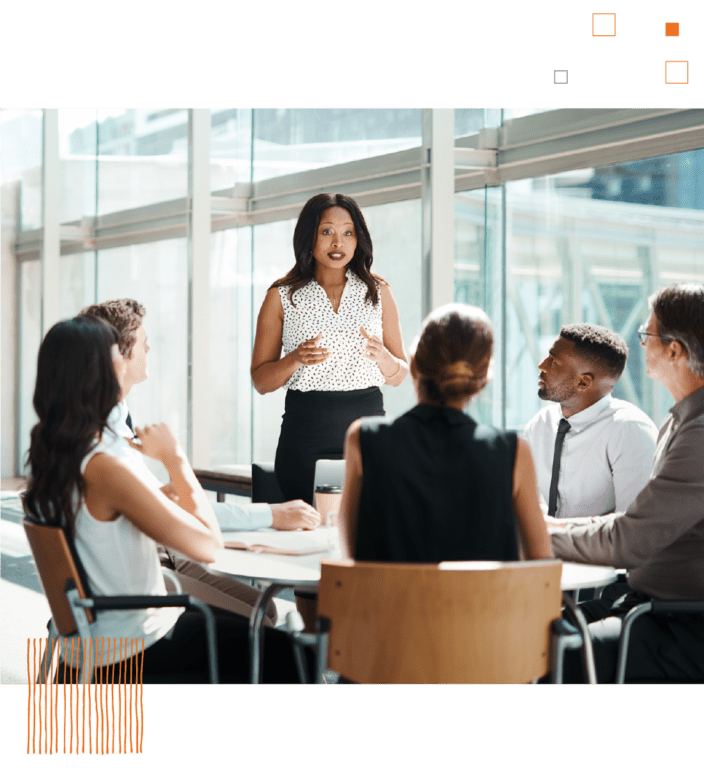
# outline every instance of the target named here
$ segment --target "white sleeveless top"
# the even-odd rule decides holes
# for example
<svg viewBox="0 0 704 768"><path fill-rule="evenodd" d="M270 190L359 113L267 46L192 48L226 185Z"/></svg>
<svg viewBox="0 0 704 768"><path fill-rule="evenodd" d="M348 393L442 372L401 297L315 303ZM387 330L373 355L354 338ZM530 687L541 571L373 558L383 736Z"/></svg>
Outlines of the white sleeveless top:
<svg viewBox="0 0 704 768"><path fill-rule="evenodd" d="M90 590L96 596L133 594L138 595L167 595L157 551L157 543L138 529L129 519L122 515L112 521L99 521L92 516L82 500L75 519L75 546L87 576ZM145 649L161 639L175 624L184 608L140 609L96 612L96 622L90 625L92 638L105 638L101 666L113 662L113 643L108 657L107 638L127 638L126 648L123 648L122 658L130 658L130 639L137 637L141 653L143 637ZM115 434L107 429L102 438L83 459L81 469L82 474L88 462L95 454L102 452L125 459L125 449L132 451L121 436ZM114 660L120 660L120 643L118 639Z"/></svg>
<svg viewBox="0 0 704 768"><path fill-rule="evenodd" d="M314 279L293 294L295 306L290 303L288 286L279 287L284 316L282 343L284 354L289 354L303 342L323 332L319 345L330 349L332 354L324 363L310 366L301 366L284 385L284 388L302 391L350 391L383 385L385 380L376 363L369 360L363 354L365 340L359 329L363 325L367 331L383 340L381 294L376 306L365 300L367 285L349 268L346 273L347 281L342 292L338 313L334 312L325 290Z"/></svg>

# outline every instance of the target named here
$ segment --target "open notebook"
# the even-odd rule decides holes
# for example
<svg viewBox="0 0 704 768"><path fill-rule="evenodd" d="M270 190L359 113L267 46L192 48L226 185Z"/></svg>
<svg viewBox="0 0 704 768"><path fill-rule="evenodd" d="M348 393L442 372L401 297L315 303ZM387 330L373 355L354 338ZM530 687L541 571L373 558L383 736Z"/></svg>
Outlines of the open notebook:
<svg viewBox="0 0 704 768"><path fill-rule="evenodd" d="M225 548L238 549L259 553L291 555L306 555L327 552L331 549L328 540L329 531L325 528L319 528L314 531L276 531L272 530L237 532L233 532L225 535Z"/></svg>

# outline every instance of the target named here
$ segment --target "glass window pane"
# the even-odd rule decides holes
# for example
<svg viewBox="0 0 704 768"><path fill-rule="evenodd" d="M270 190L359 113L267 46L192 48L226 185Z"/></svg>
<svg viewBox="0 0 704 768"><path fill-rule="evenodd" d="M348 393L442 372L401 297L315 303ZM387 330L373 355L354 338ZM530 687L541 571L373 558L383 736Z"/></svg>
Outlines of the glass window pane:
<svg viewBox="0 0 704 768"><path fill-rule="evenodd" d="M187 193L188 121L188 109L100 109L97 114L98 130L98 200L97 211L99 215L163 201L185 197ZM72 132L73 151L77 154L89 153L95 146L95 125Z"/></svg>
<svg viewBox="0 0 704 768"><path fill-rule="evenodd" d="M254 181L417 147L421 145L421 109L255 109L253 118L254 154Z"/></svg>
<svg viewBox="0 0 704 768"><path fill-rule="evenodd" d="M249 463L251 459L252 397L253 390L250 373L253 327L252 320L251 227L214 232L211 239L210 347L211 393L211 466L236 463Z"/></svg>
<svg viewBox="0 0 704 768"><path fill-rule="evenodd" d="M508 426L520 427L541 407L536 386L525 387L525 382L535 382L537 366L563 323L586 321L611 327L622 335L631 349L627 366L614 391L615 396L634 402L659 423L673 402L664 387L647 377L636 329L648 316L647 297L659 287L674 282L701 281L704 265L701 244L704 240L704 195L698 182L704 168L704 149L679 154L507 183L508 217L508 352Z"/></svg>
<svg viewBox="0 0 704 768"><path fill-rule="evenodd" d="M59 137L61 200L60 222L80 221L82 217L93 217L96 213L96 110L76 109L59 109Z"/></svg>
<svg viewBox="0 0 704 768"><path fill-rule="evenodd" d="M552 110L554 108L525 108L521 109L503 109L503 118L504 122L514 119L526 116L540 113Z"/></svg>
<svg viewBox="0 0 704 768"><path fill-rule="evenodd" d="M500 125L501 117L501 109L454 109L455 125L454 134L456 138L477 133L484 127L495 127Z"/></svg>
<svg viewBox="0 0 704 768"><path fill-rule="evenodd" d="M15 191L20 202L20 230L27 231L42 227L42 184L43 118L42 110L1 110L0 115L0 173L3 185L15 183Z"/></svg>
<svg viewBox="0 0 704 768"><path fill-rule="evenodd" d="M19 388L19 473L24 474L24 465L29 447L30 430L37 423L37 416L32 403L36 378L37 355L41 341L41 270L39 260L21 262L20 271L21 288L20 305L20 325Z"/></svg>
<svg viewBox="0 0 704 768"><path fill-rule="evenodd" d="M252 314L254 326L266 292L271 284L289 271L294 263L292 241L295 219L254 226L253 233ZM252 460L257 461L274 461L284 408L285 390L281 388L264 396L252 391ZM251 361L251 344L249 350L250 359L247 370Z"/></svg>
<svg viewBox="0 0 704 768"><path fill-rule="evenodd" d="M81 309L95 302L95 281L96 253L92 251L67 255L63 255L60 260L60 316L65 319L75 316Z"/></svg>
<svg viewBox="0 0 704 768"><path fill-rule="evenodd" d="M494 328L494 379L470 405L469 413L481 423L499 426L503 423L503 410L500 383L500 375L503 357L501 345L501 264L502 260L501 241L501 191L498 187L457 193L455 197L455 254L454 295L455 301L482 307L492 320Z"/></svg>
<svg viewBox="0 0 704 768"><path fill-rule="evenodd" d="M252 109L222 109L211 111L211 191L229 188L238 183L246 183L251 181L252 156Z"/></svg>
<svg viewBox="0 0 704 768"><path fill-rule="evenodd" d="M365 208L363 212L371 235L374 248L374 261L372 269L389 283L399 310L405 351L407 355L410 345L418 331L422 320L422 258L421 211L420 200L415 199ZM382 386L386 415L394 418L415 405L416 400L410 374L399 387Z"/></svg>
<svg viewBox="0 0 704 768"><path fill-rule="evenodd" d="M143 320L150 348L148 359L149 380L134 387L127 400L135 424L166 422L174 431L184 448L187 444L187 279L187 249L185 239L176 239L99 251L98 258L97 301L102 302L110 299L133 298L143 304L147 312ZM165 472L160 464L152 462L150 466L161 477L165 479Z"/></svg>

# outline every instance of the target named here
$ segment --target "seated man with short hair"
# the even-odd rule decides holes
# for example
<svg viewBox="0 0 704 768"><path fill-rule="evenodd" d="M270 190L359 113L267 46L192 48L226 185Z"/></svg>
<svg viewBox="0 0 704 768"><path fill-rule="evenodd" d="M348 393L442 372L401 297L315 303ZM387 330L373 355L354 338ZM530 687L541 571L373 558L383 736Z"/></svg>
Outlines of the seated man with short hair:
<svg viewBox="0 0 704 768"><path fill-rule="evenodd" d="M127 445L134 435L125 399L134 385L145 381L148 376L147 357L150 348L142 321L146 309L132 298L108 301L85 308L79 314L101 318L111 324L118 332L118 347L127 367L120 401L110 415L108 426L119 435L125 436L124 456L146 481L159 487L167 496L175 493L170 483L162 487L161 483L147 467L141 454ZM215 575L196 562L175 553L162 551L162 564L174 568L184 591L210 605L247 616L262 592L232 577ZM234 504L213 502L212 506L222 530L249 530L266 527L283 530L314 529L320 523L320 516L314 508L299 499L279 504L254 504L243 506ZM267 622L276 623L276 606L272 600L267 611Z"/></svg>
<svg viewBox="0 0 704 768"><path fill-rule="evenodd" d="M564 326L540 366L538 397L551 402L526 425L523 436L529 444L534 457L543 513L559 518L595 516L626 509L646 484L651 472L658 430L651 419L637 407L623 400L613 398L611 394L625 367L629 348L618 334L602 326L581 323Z"/></svg>
<svg viewBox="0 0 704 768"><path fill-rule="evenodd" d="M650 599L704 600L704 284L680 284L661 289L650 299L651 313L646 325L639 330L649 376L664 385L676 401L660 430L652 477L627 510L595 517L547 520L555 555L565 560L626 568L631 592L612 603L607 598L580 603L592 637L599 683L614 681L617 645L623 617L632 607ZM646 614L633 624L625 679L704 681L704 616L673 614L658 616ZM581 682L581 668L577 654L568 651L565 661L565 681Z"/></svg>

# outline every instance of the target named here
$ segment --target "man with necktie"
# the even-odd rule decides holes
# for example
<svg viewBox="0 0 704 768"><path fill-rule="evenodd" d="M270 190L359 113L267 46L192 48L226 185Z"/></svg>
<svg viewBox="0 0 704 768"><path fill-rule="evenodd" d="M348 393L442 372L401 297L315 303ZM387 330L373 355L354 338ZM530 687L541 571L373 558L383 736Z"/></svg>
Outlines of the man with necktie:
<svg viewBox="0 0 704 768"><path fill-rule="evenodd" d="M647 482L651 472L658 430L651 419L637 407L611 394L625 367L629 348L617 333L606 328L586 323L564 325L539 368L538 396L549 403L526 425L523 436L529 444L534 457L543 513L556 518L596 516L627 508Z"/></svg>
<svg viewBox="0 0 704 768"><path fill-rule="evenodd" d="M646 324L639 329L649 377L663 384L676 401L660 430L651 478L627 509L596 517L548 520L555 555L565 560L627 568L630 593L613 602L605 598L580 603L592 637L599 683L614 680L617 645L623 616L634 606L651 599L704 600L704 284L678 284L661 289L650 300L651 314ZM675 614L653 616L649 612L633 624L625 679L704 681L704 616ZM565 682L581 682L580 658L568 651L565 660Z"/></svg>

